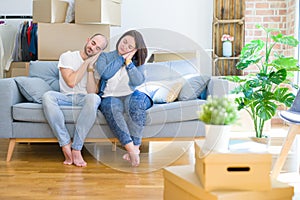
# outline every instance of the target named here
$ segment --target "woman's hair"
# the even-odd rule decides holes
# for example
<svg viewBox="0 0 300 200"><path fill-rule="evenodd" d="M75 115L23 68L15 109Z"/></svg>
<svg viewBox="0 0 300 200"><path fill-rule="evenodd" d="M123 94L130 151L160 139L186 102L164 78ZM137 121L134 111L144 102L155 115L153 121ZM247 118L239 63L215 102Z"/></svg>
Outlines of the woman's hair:
<svg viewBox="0 0 300 200"><path fill-rule="evenodd" d="M133 62L138 66L143 65L147 56L147 50L143 37L140 32L139 32L135 30L131 30L126 32L119 38L119 39L116 44L116 49L118 49L118 46L120 42L123 37L128 36L128 35L133 37L135 41L137 51L136 52L132 59Z"/></svg>

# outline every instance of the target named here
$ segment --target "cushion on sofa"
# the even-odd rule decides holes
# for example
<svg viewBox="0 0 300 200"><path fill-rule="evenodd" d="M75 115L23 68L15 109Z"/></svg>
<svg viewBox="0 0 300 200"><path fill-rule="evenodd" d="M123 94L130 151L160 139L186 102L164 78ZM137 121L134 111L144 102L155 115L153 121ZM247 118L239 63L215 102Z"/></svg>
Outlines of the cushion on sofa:
<svg viewBox="0 0 300 200"><path fill-rule="evenodd" d="M201 93L205 90L210 79L210 77L209 76L201 75L186 75L188 76L184 76L185 82L179 94L178 99L180 101L192 100L193 99L200 98Z"/></svg>
<svg viewBox="0 0 300 200"><path fill-rule="evenodd" d="M153 100L154 103L169 103L175 101L178 97L178 95L183 85L182 80L178 79L179 80L169 81L161 81L160 83L162 84L160 88L154 93Z"/></svg>
<svg viewBox="0 0 300 200"><path fill-rule="evenodd" d="M138 87L136 88L139 90L145 93L152 98L153 102L156 103L168 103L172 102L176 100L180 91L182 87L183 83L182 79L175 79L177 80L167 81L150 81L145 83Z"/></svg>
<svg viewBox="0 0 300 200"><path fill-rule="evenodd" d="M46 83L43 79L35 77L25 77L19 76L21 77L16 77L15 80L21 93L29 102L42 103L42 97L45 92L52 90L48 83Z"/></svg>
<svg viewBox="0 0 300 200"><path fill-rule="evenodd" d="M32 77L38 77L42 79L48 83L53 90L58 91L59 91L59 83L58 78L59 78L58 61L31 61L30 63L29 72L29 76Z"/></svg>

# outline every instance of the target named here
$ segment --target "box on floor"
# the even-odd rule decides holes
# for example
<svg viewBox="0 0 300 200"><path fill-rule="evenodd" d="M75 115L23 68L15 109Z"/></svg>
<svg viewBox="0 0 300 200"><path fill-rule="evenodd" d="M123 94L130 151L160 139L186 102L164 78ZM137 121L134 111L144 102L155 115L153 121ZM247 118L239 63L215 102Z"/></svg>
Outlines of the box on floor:
<svg viewBox="0 0 300 200"><path fill-rule="evenodd" d="M239 190L232 190L214 191L210 192L205 190L204 189L198 177L195 172L193 164L186 166L176 166L166 167L163 172L164 176L164 200L181 200L185 199L194 200L284 200L292 200L294 193L294 188L285 183L282 183L275 180L272 181L272 189L269 191L261 191Z"/></svg>
<svg viewBox="0 0 300 200"><path fill-rule="evenodd" d="M195 171L199 178L205 190L209 191L223 189L249 190L264 191L271 190L271 181L270 174L272 162L272 155L268 153L264 153L236 152L221 153L209 152L205 154L201 151L201 146L203 146L203 141L195 141L194 145L195 149Z"/></svg>

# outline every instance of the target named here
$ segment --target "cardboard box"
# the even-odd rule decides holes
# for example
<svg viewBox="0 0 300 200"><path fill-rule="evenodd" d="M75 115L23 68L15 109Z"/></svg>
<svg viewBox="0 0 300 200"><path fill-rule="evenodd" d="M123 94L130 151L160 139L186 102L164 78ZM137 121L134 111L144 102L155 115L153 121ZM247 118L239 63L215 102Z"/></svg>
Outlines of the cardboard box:
<svg viewBox="0 0 300 200"><path fill-rule="evenodd" d="M116 26L120 26L121 24L121 0L75 0L75 23L84 24L89 24L93 23L98 24L108 24Z"/></svg>
<svg viewBox="0 0 300 200"><path fill-rule="evenodd" d="M10 66L9 70L5 72L5 77L7 78L21 76L28 76L29 66L29 62L12 62L10 65Z"/></svg>
<svg viewBox="0 0 300 200"><path fill-rule="evenodd" d="M209 191L216 190L226 190L230 189L241 190L247 190L266 191L271 190L271 179L270 174L272 162L272 154L266 153L251 153L247 152L221 153L217 153L211 152L204 155L201 151L201 147L204 142L196 141L195 144L195 171L199 178L205 190Z"/></svg>
<svg viewBox="0 0 300 200"><path fill-rule="evenodd" d="M38 60L58 60L61 54L67 51L82 50L88 38L96 33L100 33L104 35L109 39L110 37L110 25L88 24L84 25L82 24L60 23L38 23Z"/></svg>
<svg viewBox="0 0 300 200"><path fill-rule="evenodd" d="M205 190L202 185L194 171L194 165L189 165L187 166L176 166L166 167L163 172L164 178L164 200L186 200L184 199L193 200L292 200L294 193L294 188L285 183L282 183L275 180L272 181L272 189L269 191L252 191L230 190L217 191L209 192Z"/></svg>
<svg viewBox="0 0 300 200"><path fill-rule="evenodd" d="M32 11L33 15L33 19L32 19L34 23L42 22L47 23L61 23L65 22L66 14L68 8L68 4L66 1L56 0L33 0L33 6Z"/></svg>

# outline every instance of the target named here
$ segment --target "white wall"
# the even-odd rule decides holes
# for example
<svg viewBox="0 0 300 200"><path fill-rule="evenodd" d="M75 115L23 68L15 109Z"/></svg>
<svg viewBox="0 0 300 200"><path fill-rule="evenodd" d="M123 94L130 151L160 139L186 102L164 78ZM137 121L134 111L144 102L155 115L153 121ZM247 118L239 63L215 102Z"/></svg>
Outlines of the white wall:
<svg viewBox="0 0 300 200"><path fill-rule="evenodd" d="M205 49L211 49L212 43L212 26L213 4L213 0L123 0L122 5L122 26L119 28L112 28L112 36L123 32L126 30L134 28L138 29L143 28L154 28L165 29L177 32L184 35L194 41Z"/></svg>
<svg viewBox="0 0 300 200"><path fill-rule="evenodd" d="M32 0L0 0L0 15L32 15Z"/></svg>

